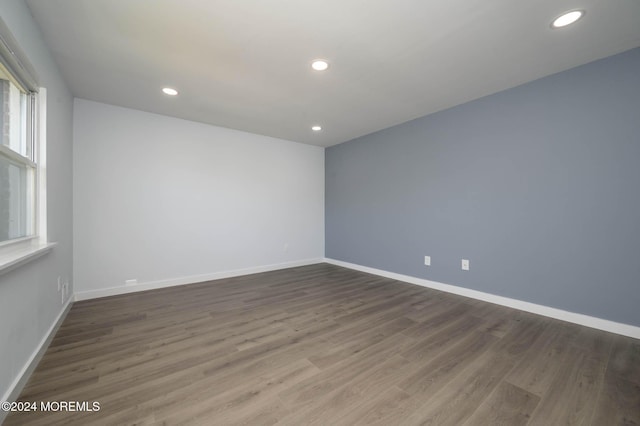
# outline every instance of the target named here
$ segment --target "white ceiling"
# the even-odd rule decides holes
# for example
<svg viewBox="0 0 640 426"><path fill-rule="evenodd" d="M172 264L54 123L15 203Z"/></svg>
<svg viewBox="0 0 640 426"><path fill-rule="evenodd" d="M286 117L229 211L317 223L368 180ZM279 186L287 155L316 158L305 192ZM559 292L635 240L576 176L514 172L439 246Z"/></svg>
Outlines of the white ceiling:
<svg viewBox="0 0 640 426"><path fill-rule="evenodd" d="M582 64L640 46L640 1L632 0L270 0L26 0L74 96L127 107L320 146L329 146ZM586 10L586 16L572 27L552 30L549 22L562 12L577 8ZM320 74L309 67L313 58L325 58L331 63L329 70ZM159 91L164 85L178 88L180 96L171 99ZM315 134L309 127L321 123L323 131Z"/></svg>

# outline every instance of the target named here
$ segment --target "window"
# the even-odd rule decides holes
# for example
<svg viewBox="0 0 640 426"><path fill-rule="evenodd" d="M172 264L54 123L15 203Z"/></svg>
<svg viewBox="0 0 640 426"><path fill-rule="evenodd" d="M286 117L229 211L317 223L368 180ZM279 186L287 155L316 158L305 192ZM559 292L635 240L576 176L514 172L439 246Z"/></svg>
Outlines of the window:
<svg viewBox="0 0 640 426"><path fill-rule="evenodd" d="M35 94L29 92L18 84L16 80L4 65L0 65L0 243L36 235L36 217L35 212L37 167L36 163L34 137L35 104L36 100Z"/></svg>
<svg viewBox="0 0 640 426"><path fill-rule="evenodd" d="M44 172L46 163L45 146L46 128L46 90L38 86L35 71L7 27L0 17L0 274L50 251L55 244L47 241L46 224L46 176Z"/></svg>

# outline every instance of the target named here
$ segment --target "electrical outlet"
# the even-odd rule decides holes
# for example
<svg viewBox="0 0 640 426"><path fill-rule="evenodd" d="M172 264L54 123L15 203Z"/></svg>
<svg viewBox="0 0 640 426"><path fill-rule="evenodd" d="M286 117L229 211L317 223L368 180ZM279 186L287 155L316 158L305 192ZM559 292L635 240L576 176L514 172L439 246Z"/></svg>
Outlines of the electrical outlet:
<svg viewBox="0 0 640 426"><path fill-rule="evenodd" d="M125 281L125 285L136 285L137 283L137 279L130 279Z"/></svg>
<svg viewBox="0 0 640 426"><path fill-rule="evenodd" d="M467 259L462 259L461 264L462 270L468 271L470 268L469 260Z"/></svg>
<svg viewBox="0 0 640 426"><path fill-rule="evenodd" d="M424 256L424 265L429 266L431 265L431 257L429 256Z"/></svg>
<svg viewBox="0 0 640 426"><path fill-rule="evenodd" d="M60 276L58 276L57 283L57 291L59 292L61 291L62 283L62 277Z"/></svg>
<svg viewBox="0 0 640 426"><path fill-rule="evenodd" d="M284 243L283 248L283 252L288 252L289 245L288 243Z"/></svg>

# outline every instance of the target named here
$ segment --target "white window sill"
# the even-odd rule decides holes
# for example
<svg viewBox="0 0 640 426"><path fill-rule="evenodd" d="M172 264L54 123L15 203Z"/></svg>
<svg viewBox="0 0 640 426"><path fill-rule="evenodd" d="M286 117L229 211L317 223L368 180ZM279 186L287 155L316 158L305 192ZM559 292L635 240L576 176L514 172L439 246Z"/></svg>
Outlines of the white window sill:
<svg viewBox="0 0 640 426"><path fill-rule="evenodd" d="M10 270L36 259L52 250L58 243L41 243L34 241L29 244L24 245L20 244L15 247L5 247L0 250L0 274L6 273Z"/></svg>

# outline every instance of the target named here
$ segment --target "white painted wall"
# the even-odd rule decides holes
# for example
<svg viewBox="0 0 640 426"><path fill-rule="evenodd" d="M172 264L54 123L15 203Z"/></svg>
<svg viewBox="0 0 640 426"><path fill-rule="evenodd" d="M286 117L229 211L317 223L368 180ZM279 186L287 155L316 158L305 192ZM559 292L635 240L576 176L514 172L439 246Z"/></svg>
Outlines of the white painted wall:
<svg viewBox="0 0 640 426"><path fill-rule="evenodd" d="M58 243L53 251L36 260L0 275L0 400L7 398L31 357L38 349L50 328L62 311L62 301L57 289L57 277L72 278L72 98L60 74L26 5L21 1L0 1L0 14L37 72L39 85L47 88L47 225L50 240Z"/></svg>
<svg viewBox="0 0 640 426"><path fill-rule="evenodd" d="M76 291L83 297L104 294L104 289L125 286L125 280L137 279L139 283L150 283L259 267L322 258L324 253L324 152L322 148L79 99L74 102L74 278Z"/></svg>

